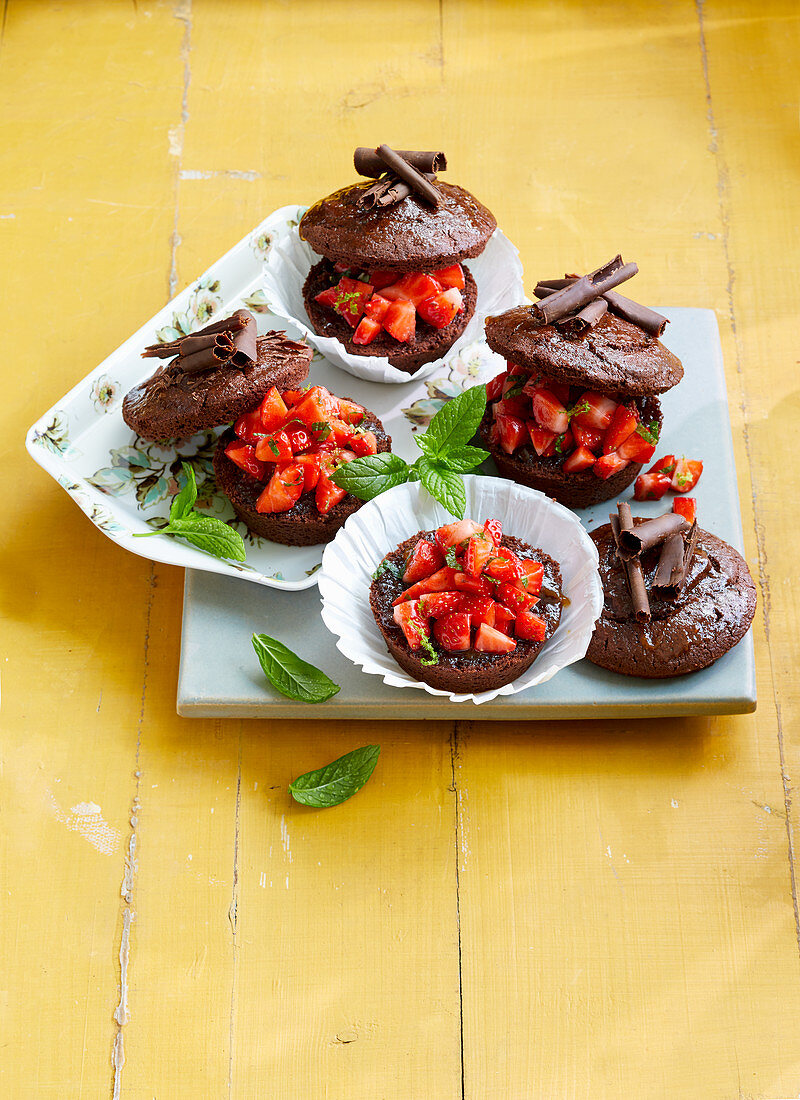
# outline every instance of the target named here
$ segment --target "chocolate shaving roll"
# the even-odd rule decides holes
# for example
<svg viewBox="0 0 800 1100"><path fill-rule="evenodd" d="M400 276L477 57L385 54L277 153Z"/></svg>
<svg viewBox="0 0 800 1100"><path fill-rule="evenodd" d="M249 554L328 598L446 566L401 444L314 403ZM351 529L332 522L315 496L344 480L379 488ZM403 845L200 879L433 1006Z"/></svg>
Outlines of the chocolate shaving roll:
<svg viewBox="0 0 800 1100"><path fill-rule="evenodd" d="M434 174L447 169L446 155L440 151L427 151L395 150L397 155L420 172L424 174ZM360 175L372 178L378 178L386 172L386 162L379 157L375 148L360 147L355 150L354 157L354 165L356 170Z"/></svg>
<svg viewBox="0 0 800 1100"><path fill-rule="evenodd" d="M609 290L602 295L612 313L641 328L650 336L658 338L662 335L669 320L661 314L626 297L613 290ZM556 291L570 285L577 280L577 275L563 279L541 280L537 283L533 293L539 299L548 297Z"/></svg>
<svg viewBox="0 0 800 1100"><path fill-rule="evenodd" d="M247 310L239 310L229 317L213 323L196 332L167 343L151 345L145 348L142 357L174 358L169 367L191 374L228 364L241 368L257 361L257 326L254 316Z"/></svg>
<svg viewBox="0 0 800 1100"><path fill-rule="evenodd" d="M608 303L601 297L589 303L576 314L558 320L554 323L561 330L573 336L580 336L596 325L608 309Z"/></svg>
<svg viewBox="0 0 800 1100"><path fill-rule="evenodd" d="M411 192L409 185L391 174L387 174L370 187L359 193L356 204L362 211L367 211L377 208L389 207L405 199ZM434 174L425 174L425 178L432 182L436 178Z"/></svg>
<svg viewBox="0 0 800 1100"><path fill-rule="evenodd" d="M684 517L675 513L666 513L632 527L623 529L621 535L621 543L624 549L633 555L640 554L666 541L675 534L682 534L689 530L689 525Z"/></svg>
<svg viewBox="0 0 800 1100"><path fill-rule="evenodd" d="M633 277L639 270L635 263L623 264L619 255L602 267L557 291L531 307L533 313L542 323L551 324L560 318L580 309L609 290Z"/></svg>
<svg viewBox="0 0 800 1100"><path fill-rule="evenodd" d="M618 507L618 516L609 516L619 558L626 573L632 603L636 620L640 623L648 622L652 617L641 564L638 557L629 558L620 552L622 532L633 529L633 522L630 509L630 505L626 502L619 502Z"/></svg>
<svg viewBox="0 0 800 1100"><path fill-rule="evenodd" d="M384 143L375 150L376 155L380 158L388 169L406 183L424 199L437 209L440 204L441 200L439 192L425 176Z"/></svg>
<svg viewBox="0 0 800 1100"><path fill-rule="evenodd" d="M666 598L677 598L680 594L694 559L698 534L697 525L694 521L685 541L683 534L673 534L663 545L652 587L659 590Z"/></svg>

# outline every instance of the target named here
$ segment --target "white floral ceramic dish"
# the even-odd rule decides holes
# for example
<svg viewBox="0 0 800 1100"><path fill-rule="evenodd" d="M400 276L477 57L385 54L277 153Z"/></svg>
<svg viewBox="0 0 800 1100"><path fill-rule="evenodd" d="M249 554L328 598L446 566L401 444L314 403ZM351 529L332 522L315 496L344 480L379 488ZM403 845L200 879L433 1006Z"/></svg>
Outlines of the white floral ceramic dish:
<svg viewBox="0 0 800 1100"><path fill-rule="evenodd" d="M503 479L466 475L464 479L467 498L466 515L479 521L495 517L502 522L504 532L544 551L560 564L563 581L563 594L567 599L559 625L528 670L507 686L475 694L444 692L412 678L394 662L370 610L369 591L373 573L383 557L411 535L452 521L452 516L417 483L399 486L372 500L350 518L325 550L318 579L324 623L337 638L336 647L366 673L382 676L384 684L395 687L414 688L458 702L484 703L501 696L516 694L547 682L561 669L583 659L603 604L597 550L575 514L539 492Z"/></svg>
<svg viewBox="0 0 800 1100"><path fill-rule="evenodd" d="M153 361L140 358L142 347L156 341L168 341L205 325L212 319L244 306L256 315L260 332L286 327L295 338L299 332L270 313L262 283L263 266L272 248L296 228L300 206L287 206L274 212L44 414L28 431L26 443L31 456L64 488L95 525L120 546L151 560L243 578L274 588L297 591L315 584L323 547L283 547L253 535L235 518L228 500L216 490L211 463L217 432L203 432L173 448L140 440L122 421L121 402L125 393L154 370ZM501 361L479 342L451 355L427 383L415 381L398 388L363 382L344 375L315 353L310 379L366 405L378 414L393 437L395 450L405 457L416 457L412 431L425 426L440 406L466 386L487 379L503 367ZM232 524L245 538L247 560L243 564L218 560L180 541L168 537L134 538L136 532L146 532L168 515L171 500L177 491L181 460L192 464L198 486L197 507Z"/></svg>

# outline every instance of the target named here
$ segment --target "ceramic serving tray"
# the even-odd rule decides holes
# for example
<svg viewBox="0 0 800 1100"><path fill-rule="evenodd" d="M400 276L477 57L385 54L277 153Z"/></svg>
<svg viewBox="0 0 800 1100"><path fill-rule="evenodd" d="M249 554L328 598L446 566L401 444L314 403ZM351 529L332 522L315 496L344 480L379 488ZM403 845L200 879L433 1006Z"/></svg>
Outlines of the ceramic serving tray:
<svg viewBox="0 0 800 1100"><path fill-rule="evenodd" d="M322 623L318 589L290 592L257 588L230 577L189 570L186 575L178 698L178 713L187 716L370 718L398 719L473 717L508 720L659 716L748 712L755 709L756 697L752 633L710 668L688 676L658 681L617 676L584 660L558 672L551 680L525 691L476 706L385 685L375 677L365 675L336 649L335 640ZM742 550L742 532L722 358L716 320L711 310L658 308L672 320L663 341L685 364L684 381L663 397L664 433L656 454L673 453L702 458L706 467L695 492L700 524ZM396 386L366 382L347 376L320 358L312 362L311 379L365 404L380 416L394 440L394 450L410 459L418 452L412 438L448 398L504 368L484 344L475 343L444 363L442 370L424 380ZM287 700L268 687L249 641L253 633L269 633L321 668L342 687L328 702L311 706ZM588 530L606 521L614 503L608 502L578 514ZM671 493L661 501L635 505L635 515L657 515L671 506Z"/></svg>

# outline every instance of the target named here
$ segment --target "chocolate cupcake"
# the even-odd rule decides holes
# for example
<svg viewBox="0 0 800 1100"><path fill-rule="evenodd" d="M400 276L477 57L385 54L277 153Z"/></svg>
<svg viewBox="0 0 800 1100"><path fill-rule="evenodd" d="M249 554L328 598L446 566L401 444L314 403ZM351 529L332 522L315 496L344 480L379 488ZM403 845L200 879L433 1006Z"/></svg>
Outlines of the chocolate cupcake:
<svg viewBox="0 0 800 1100"><path fill-rule="evenodd" d="M538 284L535 292L545 298L532 307L518 307L486 321L486 337L490 348L507 359L508 369L487 385L487 410L479 432L483 445L490 450L500 475L542 491L571 508L582 508L619 495L636 477L655 452L663 421L658 396L678 383L684 374L679 360L657 340L667 319L619 295L612 287L638 270L618 258L579 281L575 277Z"/></svg>
<svg viewBox="0 0 800 1100"><path fill-rule="evenodd" d="M395 153L383 145L377 150L358 149L354 159L357 170L373 179L345 187L312 206L300 221L299 234L323 259L311 268L302 291L309 320L318 335L338 338L348 353L366 356L386 356L392 365L411 374L423 364L442 357L463 332L476 309L477 287L463 261L481 254L496 227L495 216L464 188L436 180L435 172L447 167L443 153Z"/></svg>
<svg viewBox="0 0 800 1100"><path fill-rule="evenodd" d="M287 339L285 332L272 331L263 336L257 336L255 318L245 309L231 316L170 343L152 345L143 352L145 357L171 358L171 362L159 368L152 376L129 391L123 401L122 412L125 423L143 439L159 441L187 438L198 432L229 423L258 404L272 386L281 390L299 387L307 376L313 351L307 345Z"/></svg>
<svg viewBox="0 0 800 1100"><path fill-rule="evenodd" d="M746 563L738 552L717 536L681 520L680 516L667 514L655 520L632 519L626 536L617 516L590 534L598 549L600 573L605 595L604 606L586 654L590 662L620 674L648 678L666 678L687 674L709 666L740 642L752 623L756 605L756 589ZM643 549L637 536L649 531Z"/></svg>
<svg viewBox="0 0 800 1100"><path fill-rule="evenodd" d="M420 532L403 542L378 565L370 590L370 608L392 657L412 677L442 691L471 694L491 690L511 682L527 670L558 625L562 610L561 576L558 564L542 551L502 534L498 521L488 520L483 527L467 518L434 531Z"/></svg>

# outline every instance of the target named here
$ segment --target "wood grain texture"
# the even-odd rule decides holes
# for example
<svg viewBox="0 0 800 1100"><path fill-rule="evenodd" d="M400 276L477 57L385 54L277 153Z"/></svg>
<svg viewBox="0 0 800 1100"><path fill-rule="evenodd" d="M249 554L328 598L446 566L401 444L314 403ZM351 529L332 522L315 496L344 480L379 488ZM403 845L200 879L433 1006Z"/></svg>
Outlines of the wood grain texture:
<svg viewBox="0 0 800 1100"><path fill-rule="evenodd" d="M784 448L798 428L795 278L799 208L796 155L798 12L788 0L596 4L573 0L534 5L423 0L369 4L218 2L51 4L8 0L0 34L0 223L7 318L45 317L37 345L15 332L7 344L1 452L12 535L3 540L2 866L0 1094L11 1097L325 1097L329 1100L675 1097L772 1099L800 1095L798 924L792 863L797 824L792 782L800 767L795 521L786 506L798 487ZM313 200L348 181L353 146L379 142L447 149L451 176L486 201L521 252L528 280L597 264L618 250L638 261L641 300L716 309L722 331L748 559L761 587L755 630L760 710L750 717L624 722L384 724L181 720L174 715L182 573L126 554L99 534L21 449L22 430L168 299L277 205ZM292 777L369 740L384 746L374 778L354 800L317 813L292 804L285 790Z"/></svg>

